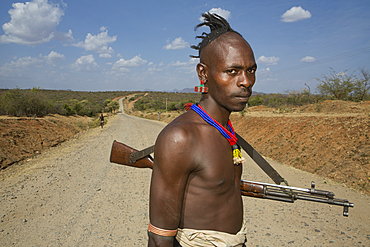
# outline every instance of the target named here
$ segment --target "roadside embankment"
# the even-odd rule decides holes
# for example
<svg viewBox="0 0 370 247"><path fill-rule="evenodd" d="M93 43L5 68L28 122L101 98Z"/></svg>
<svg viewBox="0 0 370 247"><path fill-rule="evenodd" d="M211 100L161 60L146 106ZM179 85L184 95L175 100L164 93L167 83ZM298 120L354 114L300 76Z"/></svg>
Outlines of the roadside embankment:
<svg viewBox="0 0 370 247"><path fill-rule="evenodd" d="M77 116L71 116L50 115L40 118L14 117L7 117L1 116L0 121L0 169L3 169L15 163L38 155L46 150L70 139L80 132L89 128L88 124L92 121L93 118Z"/></svg>

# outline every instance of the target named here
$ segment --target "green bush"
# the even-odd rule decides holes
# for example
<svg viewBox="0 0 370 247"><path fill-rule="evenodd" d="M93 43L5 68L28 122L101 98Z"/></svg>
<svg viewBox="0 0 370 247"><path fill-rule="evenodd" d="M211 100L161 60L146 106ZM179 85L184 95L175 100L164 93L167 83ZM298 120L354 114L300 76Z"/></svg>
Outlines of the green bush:
<svg viewBox="0 0 370 247"><path fill-rule="evenodd" d="M74 114L75 113L73 109L66 103L65 103L63 107L64 108L66 112L65 115L69 116Z"/></svg>
<svg viewBox="0 0 370 247"><path fill-rule="evenodd" d="M248 102L248 106L255 106L262 105L264 101L262 97L258 95L250 97L249 101Z"/></svg>
<svg viewBox="0 0 370 247"><path fill-rule="evenodd" d="M112 101L108 103L108 106L110 110L110 112L114 112L119 109L119 103L116 101Z"/></svg>
<svg viewBox="0 0 370 247"><path fill-rule="evenodd" d="M48 113L52 106L52 105L49 101L45 100L45 97L39 92L39 88L33 88L32 90L24 91L18 88L16 88L7 91L1 98L1 105L2 109L0 111L4 114L16 116L42 116Z"/></svg>
<svg viewBox="0 0 370 247"><path fill-rule="evenodd" d="M118 96L116 95L125 96L133 92L116 91L114 92L84 92L65 90L43 90L38 88L28 89L20 89L17 87L14 89L0 89L0 114L4 115L23 116L42 116L50 113L53 114L68 115L77 114L83 116L94 116L102 111L106 105L103 104L109 104L112 110L116 109L118 102L110 100L114 98Z"/></svg>
<svg viewBox="0 0 370 247"><path fill-rule="evenodd" d="M106 99L104 102L104 106L107 106L110 102L111 104L111 100L110 99Z"/></svg>
<svg viewBox="0 0 370 247"><path fill-rule="evenodd" d="M143 96L142 94L141 98L136 101L134 105L134 110L143 111L145 110L150 111L156 111L154 112L160 111L162 112L166 110L173 111L179 111L183 110L186 103L194 103L199 101L201 95L194 93L178 93L156 92L150 92Z"/></svg>
<svg viewBox="0 0 370 247"><path fill-rule="evenodd" d="M248 106L252 106L265 105L263 106L279 109L290 107L301 106L303 105L317 103L324 100L329 99L328 97L323 97L319 95L311 94L306 90L300 91L292 91L285 94L264 94L252 95L249 100Z"/></svg>
<svg viewBox="0 0 370 247"><path fill-rule="evenodd" d="M355 74L356 70L349 75L346 70L340 73L335 72L331 67L330 69L330 73L323 76L322 79L315 78L319 83L317 86L317 91L322 95L327 97L331 96L338 100L342 100L361 101L368 99L369 95L370 87L370 77L368 72L364 68L360 69L360 75Z"/></svg>

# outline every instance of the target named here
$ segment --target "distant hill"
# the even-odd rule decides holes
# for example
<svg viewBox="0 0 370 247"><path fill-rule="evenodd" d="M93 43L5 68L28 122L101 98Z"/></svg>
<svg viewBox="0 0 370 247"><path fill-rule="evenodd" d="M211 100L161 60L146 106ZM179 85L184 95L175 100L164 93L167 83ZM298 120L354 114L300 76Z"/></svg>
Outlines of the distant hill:
<svg viewBox="0 0 370 247"><path fill-rule="evenodd" d="M181 90L175 89L170 92L186 93L194 93L194 88L185 88ZM266 93L261 92L253 91L252 95L263 95Z"/></svg>
<svg viewBox="0 0 370 247"><path fill-rule="evenodd" d="M194 90L194 88L184 88L180 90L175 88L176 89L171 90L167 90L161 91L163 90L158 90L146 89L140 91L144 92L159 92L176 93L195 93ZM253 91L253 94L251 94L255 96L258 95L262 95L267 94L262 92Z"/></svg>
<svg viewBox="0 0 370 247"><path fill-rule="evenodd" d="M176 89L172 90L172 92L187 93L194 93L194 88L185 88L181 90Z"/></svg>

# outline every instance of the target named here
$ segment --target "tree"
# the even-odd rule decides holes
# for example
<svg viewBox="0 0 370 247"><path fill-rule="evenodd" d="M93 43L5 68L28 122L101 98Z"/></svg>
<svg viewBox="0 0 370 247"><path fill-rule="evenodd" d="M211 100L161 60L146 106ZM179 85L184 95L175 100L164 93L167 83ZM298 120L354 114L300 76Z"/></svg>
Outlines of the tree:
<svg viewBox="0 0 370 247"><path fill-rule="evenodd" d="M28 106L24 109L27 116L32 116L36 115L38 116L42 116L46 115L51 107L51 103L46 100L44 96L41 92L39 87L32 87L34 88L29 91L25 91L26 101Z"/></svg>
<svg viewBox="0 0 370 247"><path fill-rule="evenodd" d="M116 101L112 101L108 103L108 107L111 109L111 113L112 111L114 112L119 109L119 103Z"/></svg>
<svg viewBox="0 0 370 247"><path fill-rule="evenodd" d="M360 68L360 73L363 78L359 79L357 79L354 85L354 95L356 100L361 101L365 99L370 90L370 81L369 83L370 77L368 70L367 72L364 68Z"/></svg>
<svg viewBox="0 0 370 247"><path fill-rule="evenodd" d="M253 96L249 99L248 103L248 107L249 106L253 107L252 106L262 105L264 101L262 97L259 95L255 95L257 96Z"/></svg>
<svg viewBox="0 0 370 247"><path fill-rule="evenodd" d="M112 100L108 99L107 98L104 102L104 106L110 105L108 104L111 103Z"/></svg>
<svg viewBox="0 0 370 247"><path fill-rule="evenodd" d="M23 101L26 99L23 94L21 90L17 87L15 89L11 89L6 92L2 97L2 101L1 103L3 110L6 114L15 116L19 116L23 115L22 106L26 104Z"/></svg>
<svg viewBox="0 0 370 247"><path fill-rule="evenodd" d="M66 103L64 103L63 108L64 108L66 112L65 115L69 116L75 113L73 109Z"/></svg>
<svg viewBox="0 0 370 247"><path fill-rule="evenodd" d="M75 114L81 115L81 112L83 108L82 104L80 102L76 101L72 107L72 109L77 113Z"/></svg>
<svg viewBox="0 0 370 247"><path fill-rule="evenodd" d="M336 99L341 100L346 100L350 97L352 92L354 91L356 79L352 72L351 76L347 74L347 70L340 73L335 72L332 68L330 68L331 72L327 75L323 75L323 79L315 79L320 82L317 86L317 88L318 92L324 96L333 95Z"/></svg>

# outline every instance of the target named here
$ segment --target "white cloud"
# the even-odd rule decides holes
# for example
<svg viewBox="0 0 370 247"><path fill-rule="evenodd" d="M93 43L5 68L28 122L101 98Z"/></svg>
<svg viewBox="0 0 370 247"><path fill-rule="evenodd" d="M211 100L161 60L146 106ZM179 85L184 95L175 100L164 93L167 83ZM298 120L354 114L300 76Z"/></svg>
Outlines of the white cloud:
<svg viewBox="0 0 370 247"><path fill-rule="evenodd" d="M73 65L72 63L72 68L76 70L76 71L89 72L93 72L99 69L99 67L97 63L95 62L95 58L90 54L91 55L82 56L76 60L76 61Z"/></svg>
<svg viewBox="0 0 370 247"><path fill-rule="evenodd" d="M273 57L266 57L262 55L263 56L261 56L257 59L257 63L263 63L269 65L276 65L277 63L280 59L280 58L272 56Z"/></svg>
<svg viewBox="0 0 370 247"><path fill-rule="evenodd" d="M122 67L117 70L120 72L130 72L130 70L129 69L125 67Z"/></svg>
<svg viewBox="0 0 370 247"><path fill-rule="evenodd" d="M109 58L113 57L109 54L105 53L101 54L99 54L99 57L102 58Z"/></svg>
<svg viewBox="0 0 370 247"><path fill-rule="evenodd" d="M11 19L8 23L3 24L2 28L6 34L0 36L0 43L15 43L23 45L39 45L50 41L55 36L54 30L61 20L64 13L58 4L49 4L47 0L32 0L34 1L23 3L12 3L13 8L8 11ZM71 31L65 36L70 36L71 39L72 32ZM62 33L58 33L58 37L60 37Z"/></svg>
<svg viewBox="0 0 370 247"><path fill-rule="evenodd" d="M157 71L161 71L164 69L162 68L157 68L163 66L160 64L156 65L151 62L147 65L151 67L148 68L148 71L152 72Z"/></svg>
<svg viewBox="0 0 370 247"><path fill-rule="evenodd" d="M164 69L160 68L156 68L154 65L154 67L148 68L149 73L150 72L161 71Z"/></svg>
<svg viewBox="0 0 370 247"><path fill-rule="evenodd" d="M231 14L231 12L227 10L224 10L220 8L211 8L213 9L209 10L209 13L214 14L216 14L226 19L227 21L230 18ZM198 19L203 22L204 20L203 16Z"/></svg>
<svg viewBox="0 0 370 247"><path fill-rule="evenodd" d="M39 57L43 59L49 64L55 65L55 64L64 60L65 58L64 54L60 54L54 51L52 51L46 56L42 56L40 53Z"/></svg>
<svg viewBox="0 0 370 247"><path fill-rule="evenodd" d="M293 7L289 10L288 10L280 17L282 18L281 21L286 22L294 22L309 18L311 18L311 14L308 10L304 10L301 6L297 7Z"/></svg>
<svg viewBox="0 0 370 247"><path fill-rule="evenodd" d="M199 63L200 59L198 58L192 58L187 62L173 61L167 65L170 66L175 66L190 67L194 65L195 64Z"/></svg>
<svg viewBox="0 0 370 247"><path fill-rule="evenodd" d="M303 58L299 61L302 62L314 62L316 59L315 58L310 56L307 56Z"/></svg>
<svg viewBox="0 0 370 247"><path fill-rule="evenodd" d="M268 67L265 69L258 69L257 71L257 75L263 75L269 72L270 72L270 68Z"/></svg>
<svg viewBox="0 0 370 247"><path fill-rule="evenodd" d="M189 64L198 64L200 61L200 59L198 58L192 58L189 60Z"/></svg>
<svg viewBox="0 0 370 247"><path fill-rule="evenodd" d="M70 31L68 33L64 33L56 31L54 33L54 39L60 41L73 41L74 39L73 40L72 30L68 30Z"/></svg>
<svg viewBox="0 0 370 247"><path fill-rule="evenodd" d="M141 55L138 55L129 60L126 60L122 58L113 64L112 68L113 70L117 70L124 69L122 70L127 71L129 70L125 67L139 67L143 65L148 61L143 59L139 56Z"/></svg>
<svg viewBox="0 0 370 247"><path fill-rule="evenodd" d="M112 66L112 70L105 73L107 75L123 75L123 73L126 73L131 71L128 68L124 67L114 67L114 70Z"/></svg>
<svg viewBox="0 0 370 247"><path fill-rule="evenodd" d="M18 76L23 73L22 72L36 67L37 68L41 68L44 62L43 60L35 57L31 57L29 56L27 57L20 58L16 61L13 61L9 63L5 63L1 68L0 66L0 75L5 76Z"/></svg>
<svg viewBox="0 0 370 247"><path fill-rule="evenodd" d="M170 50L180 49L184 49L188 47L189 47L189 43L185 41L180 37L178 38L176 38L172 43L168 44L167 45L163 47L163 49Z"/></svg>
<svg viewBox="0 0 370 247"><path fill-rule="evenodd" d="M175 62L173 61L168 65L173 66L184 66L189 64L187 62L183 62L177 61Z"/></svg>
<svg viewBox="0 0 370 247"><path fill-rule="evenodd" d="M88 33L84 42L82 41L76 44L73 44L73 46L80 47L84 48L87 51L94 51L98 53L112 54L114 51L112 47L108 47L108 43L115 42L117 36L110 37L108 34L108 30L103 29L105 30L100 33L96 35L92 35L91 33Z"/></svg>

